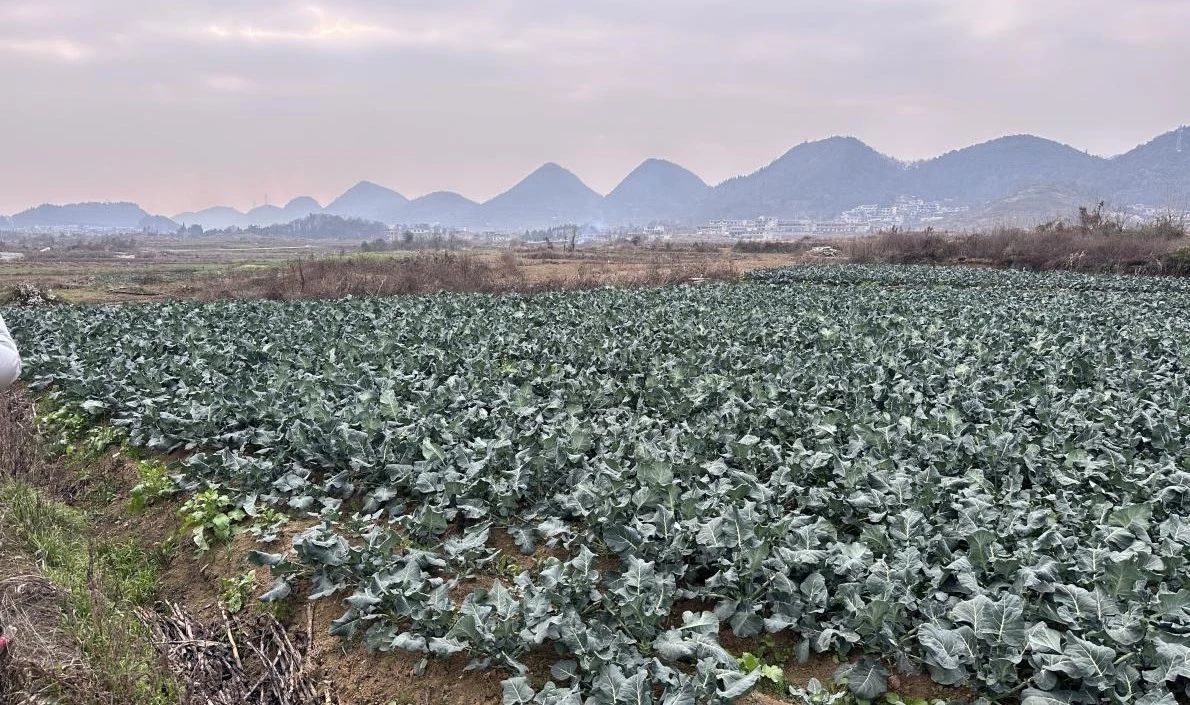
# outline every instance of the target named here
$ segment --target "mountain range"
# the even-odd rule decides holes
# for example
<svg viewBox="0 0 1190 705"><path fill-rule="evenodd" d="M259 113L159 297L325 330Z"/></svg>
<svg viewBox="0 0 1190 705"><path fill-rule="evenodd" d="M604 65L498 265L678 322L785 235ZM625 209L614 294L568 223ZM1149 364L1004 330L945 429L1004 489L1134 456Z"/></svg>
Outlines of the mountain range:
<svg viewBox="0 0 1190 705"><path fill-rule="evenodd" d="M659 159L646 159L605 197L590 188L571 172L553 162L543 165L506 191L482 203L445 190L412 199L369 180L359 182L324 207L311 197L298 197L281 206L262 205L245 213L224 205L175 215L170 219L150 215L134 203L88 203L38 206L14 215L0 225L14 228L72 226L167 230L178 225L199 225L205 229L275 225L322 213L394 224L439 224L481 230L526 230L571 223L606 226L704 222L708 220L770 217L828 219L858 205L890 203L903 196L993 211L1028 202L1032 208L1065 208L1072 200L1184 210L1190 208L1190 133L1179 127L1121 155L1101 158L1057 142L1029 135L1007 136L920 161L904 162L880 153L853 137L836 137L800 144L759 170L710 186L684 167Z"/></svg>

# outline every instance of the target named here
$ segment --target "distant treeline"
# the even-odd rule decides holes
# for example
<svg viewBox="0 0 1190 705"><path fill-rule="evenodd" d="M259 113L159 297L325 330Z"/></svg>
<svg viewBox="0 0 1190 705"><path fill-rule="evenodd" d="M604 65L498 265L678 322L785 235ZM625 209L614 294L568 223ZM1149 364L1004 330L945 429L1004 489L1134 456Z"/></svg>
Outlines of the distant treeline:
<svg viewBox="0 0 1190 705"><path fill-rule="evenodd" d="M317 213L287 223L265 226L233 227L220 230L212 230L204 231L196 225L178 230L180 235L253 235L271 237L287 237L305 239L349 239L381 237L387 233L388 227L382 222Z"/></svg>

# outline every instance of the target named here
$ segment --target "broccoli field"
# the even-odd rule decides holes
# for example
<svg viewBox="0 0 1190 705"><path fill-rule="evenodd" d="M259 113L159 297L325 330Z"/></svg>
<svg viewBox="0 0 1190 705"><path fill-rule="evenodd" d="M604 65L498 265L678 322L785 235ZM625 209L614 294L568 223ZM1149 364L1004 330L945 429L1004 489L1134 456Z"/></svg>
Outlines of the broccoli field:
<svg viewBox="0 0 1190 705"><path fill-rule="evenodd" d="M858 698L879 698L897 671L918 672L989 698L1036 705L1113 702L1171 705L1190 691L1190 281L909 267L806 266L758 273L739 283L509 296L451 294L329 301L172 302L153 305L6 310L35 390L127 431L134 445L165 452L189 451L176 480L190 492L225 497L249 517L271 508L309 523L294 539L263 542L254 557L277 581L263 599L323 598L343 605L332 631L372 649L470 655L473 666L503 669L505 703L726 703L755 687L762 671L742 669L720 636L790 635L799 654L838 653L842 680ZM508 552L534 557L522 571L509 570ZM552 664L545 675L524 666L530 655Z"/></svg>

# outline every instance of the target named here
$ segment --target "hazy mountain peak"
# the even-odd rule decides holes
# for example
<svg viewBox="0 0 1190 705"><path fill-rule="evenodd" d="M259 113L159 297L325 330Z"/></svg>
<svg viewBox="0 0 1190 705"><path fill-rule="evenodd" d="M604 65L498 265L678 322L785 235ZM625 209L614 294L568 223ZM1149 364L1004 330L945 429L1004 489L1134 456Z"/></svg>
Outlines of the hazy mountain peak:
<svg viewBox="0 0 1190 705"><path fill-rule="evenodd" d="M82 202L63 204L45 204L34 207L13 215L10 220L13 225L19 227L70 226L123 228L135 228L148 214L135 203L127 202Z"/></svg>
<svg viewBox="0 0 1190 705"><path fill-rule="evenodd" d="M397 200L408 200L406 197L396 191L368 180L360 180L328 205L328 210L337 203L354 199L361 199L381 197Z"/></svg>
<svg viewBox="0 0 1190 705"><path fill-rule="evenodd" d="M570 171L553 162L547 162L536 169L507 191L493 198L488 203L511 196L518 197L534 194L537 190L563 192L575 195L599 197L599 195L584 184L579 177Z"/></svg>
<svg viewBox="0 0 1190 705"><path fill-rule="evenodd" d="M705 182L694 173L671 161L658 158L648 158L643 161L616 187L617 189L638 179L646 177L653 178L671 178L700 183L705 187Z"/></svg>
<svg viewBox="0 0 1190 705"><path fill-rule="evenodd" d="M972 204L994 201L1019 192L1053 188L1075 193L1086 192L1089 198L1095 198L1097 177L1101 169L1101 160L1062 143L1026 134L1001 137L953 151L934 158L915 163L906 190L936 200L951 200Z"/></svg>
<svg viewBox="0 0 1190 705"><path fill-rule="evenodd" d="M392 224L402 221L401 212L410 201L404 196L393 190L370 181L360 181L329 203L326 208L326 212L342 216L359 218Z"/></svg>
<svg viewBox="0 0 1190 705"><path fill-rule="evenodd" d="M428 223L433 224L470 225L474 220L479 204L457 193L448 191L437 191L412 199L402 213L402 222L409 224Z"/></svg>
<svg viewBox="0 0 1190 705"><path fill-rule="evenodd" d="M576 175L555 163L547 161L511 188L481 205L479 212L479 221L488 227L529 228L539 228L570 223L587 223L593 216L601 197L582 182Z"/></svg>
<svg viewBox="0 0 1190 705"><path fill-rule="evenodd" d="M1075 154L1090 157L1083 152L1063 143L1029 134L1015 134L1000 137L948 152L927 162L946 158L951 155L966 153L1003 153L1014 152L1033 153L1038 155L1055 154Z"/></svg>
<svg viewBox="0 0 1190 705"><path fill-rule="evenodd" d="M904 167L900 162L876 151L855 137L836 136L797 145L768 165L750 175L729 179L714 189L699 212L702 219L768 216L787 218L798 217L830 218L845 210L862 204L887 202L898 196Z"/></svg>
<svg viewBox="0 0 1190 705"><path fill-rule="evenodd" d="M1113 159L1124 159L1132 155L1161 153L1172 158L1190 159L1190 127L1183 126L1173 130L1163 133L1123 154L1113 157Z"/></svg>
<svg viewBox="0 0 1190 705"><path fill-rule="evenodd" d="M851 136L833 136L824 139L804 142L793 147L772 163L775 164L790 160L801 159L819 159L839 157L866 158L896 164L897 160L879 152L858 138Z"/></svg>
<svg viewBox="0 0 1190 705"><path fill-rule="evenodd" d="M307 209L311 211L321 210L322 207L315 198L307 196L300 196L292 199L284 205L284 210L289 211L300 209Z"/></svg>
<svg viewBox="0 0 1190 705"><path fill-rule="evenodd" d="M697 175L674 163L663 159L650 158L641 163L604 198L601 209L602 218L609 223L644 224L655 221L687 221L692 218L696 206L707 194L709 187Z"/></svg>
<svg viewBox="0 0 1190 705"><path fill-rule="evenodd" d="M537 182L547 182L551 181L556 183L575 182L582 184L581 179L571 171L554 162L546 162L540 166L524 178L518 185ZM586 188L585 183L582 187Z"/></svg>
<svg viewBox="0 0 1190 705"><path fill-rule="evenodd" d="M477 203L455 192L449 191L435 191L416 198L411 203L467 204L478 205Z"/></svg>
<svg viewBox="0 0 1190 705"><path fill-rule="evenodd" d="M1105 161L1107 192L1112 199L1123 204L1143 203L1182 210L1190 203L1190 128L1182 127L1163 134L1121 155Z"/></svg>

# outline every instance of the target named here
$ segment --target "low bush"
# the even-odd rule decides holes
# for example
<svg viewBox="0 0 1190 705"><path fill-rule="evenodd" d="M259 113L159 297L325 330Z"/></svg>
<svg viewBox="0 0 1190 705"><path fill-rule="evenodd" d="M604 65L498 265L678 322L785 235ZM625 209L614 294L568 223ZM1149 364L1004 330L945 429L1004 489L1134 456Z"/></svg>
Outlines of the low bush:
<svg viewBox="0 0 1190 705"><path fill-rule="evenodd" d="M873 236L856 238L840 246L853 262L869 263L916 264L968 263L1036 271L1065 270L1093 273L1185 274L1188 270L1176 252L1187 247L1184 235L1171 236L1171 226L1167 223L1142 230L1127 230L1110 234L1099 232L1086 233L1069 228L1034 230L998 229L988 233L968 234L949 234L930 231L881 233Z"/></svg>

